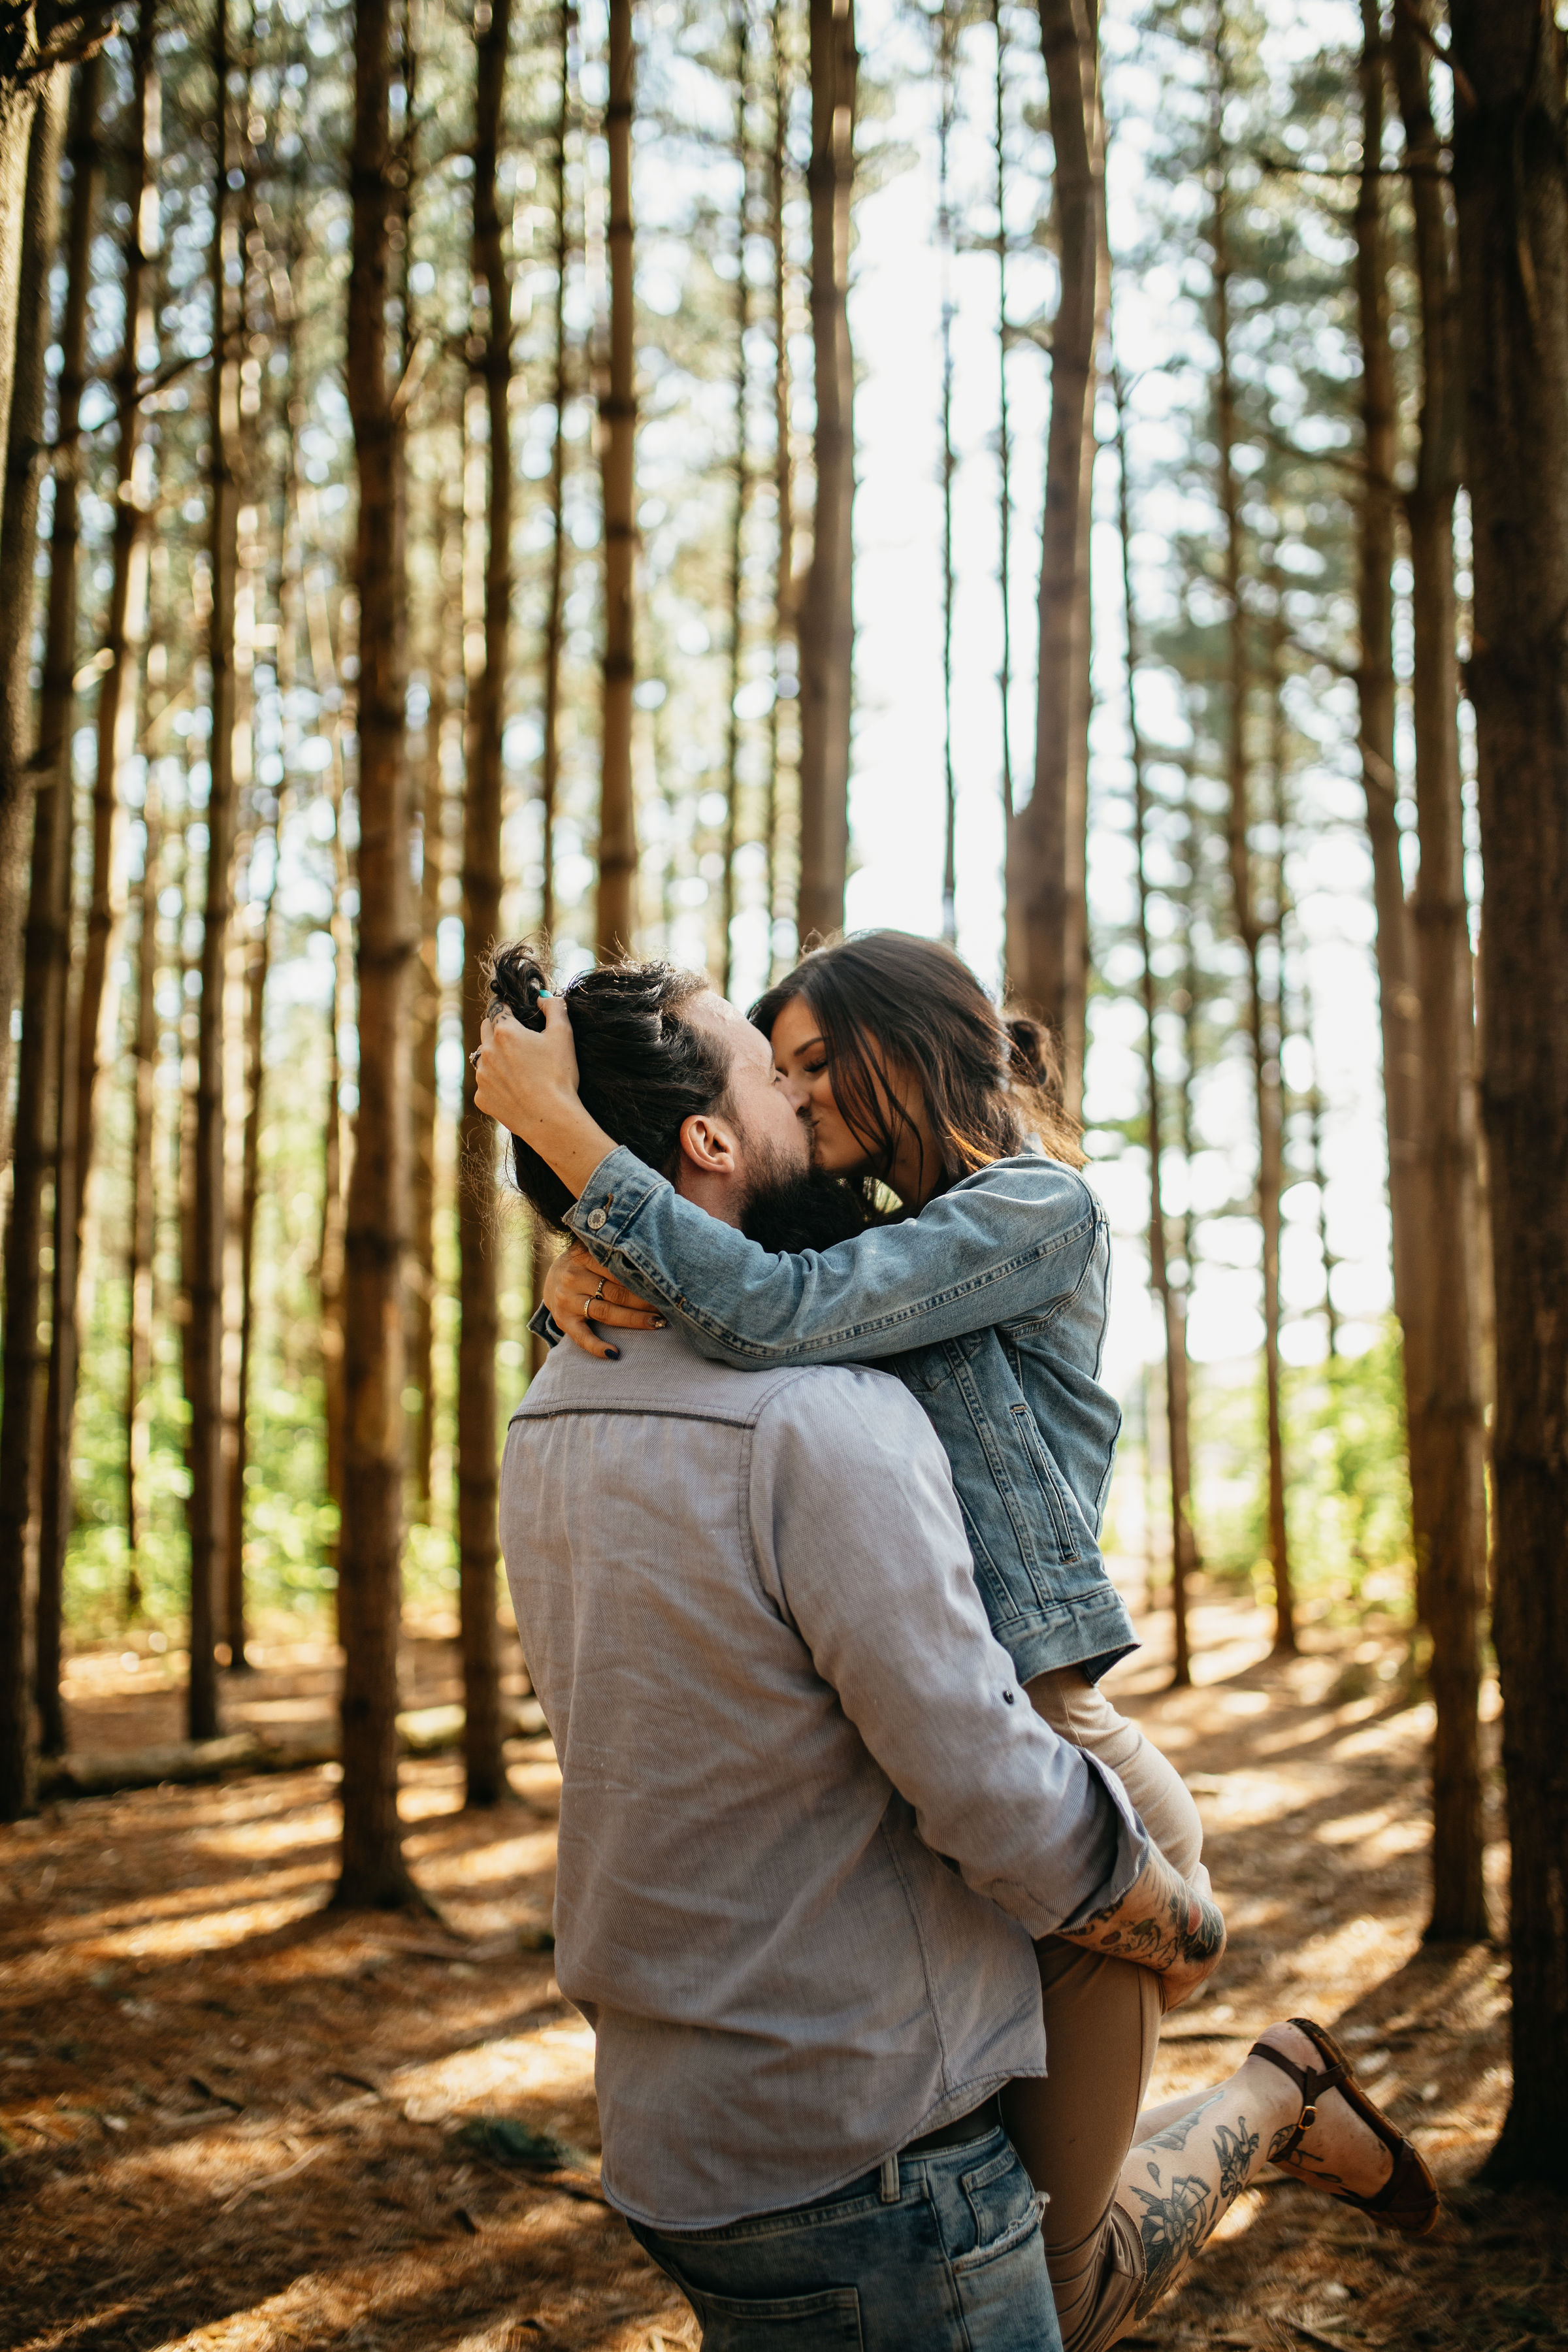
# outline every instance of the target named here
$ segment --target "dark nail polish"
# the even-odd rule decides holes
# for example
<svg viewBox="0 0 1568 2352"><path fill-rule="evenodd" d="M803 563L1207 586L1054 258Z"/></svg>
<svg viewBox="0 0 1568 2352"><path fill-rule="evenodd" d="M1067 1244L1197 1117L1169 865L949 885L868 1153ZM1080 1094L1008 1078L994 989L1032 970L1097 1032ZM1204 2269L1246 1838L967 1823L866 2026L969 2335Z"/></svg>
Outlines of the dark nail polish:
<svg viewBox="0 0 1568 2352"><path fill-rule="evenodd" d="M605 1351L608 1360L618 1360L620 1357L620 1349L611 1347Z"/></svg>

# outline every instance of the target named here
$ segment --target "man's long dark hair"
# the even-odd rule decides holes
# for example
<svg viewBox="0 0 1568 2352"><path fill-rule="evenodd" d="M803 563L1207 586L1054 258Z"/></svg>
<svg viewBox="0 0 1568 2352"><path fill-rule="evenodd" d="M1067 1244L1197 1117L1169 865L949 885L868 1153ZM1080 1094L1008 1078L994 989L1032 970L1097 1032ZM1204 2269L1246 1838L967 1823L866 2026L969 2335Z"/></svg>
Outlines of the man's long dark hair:
<svg viewBox="0 0 1568 2352"><path fill-rule="evenodd" d="M812 951L753 1005L750 1018L767 1035L786 1003L802 996L821 1030L835 1100L848 1128L877 1160L867 1195L893 1165L904 1123L897 1105L878 1083L875 1060L912 1072L921 1089L942 1162L942 1187L996 1160L1016 1155L1035 1139L1049 1155L1077 1168L1084 1162L1076 1128L1063 1104L1059 1065L1051 1035L1032 1019L1004 1016L957 953L940 942L887 929L856 934Z"/></svg>
<svg viewBox="0 0 1568 2352"><path fill-rule="evenodd" d="M721 1043L683 1016L691 1001L710 985L704 976L655 961L595 968L570 982L563 992L574 1032L583 1105L606 1132L659 1174L674 1176L682 1122L721 1105L729 1086L729 1060ZM552 985L546 958L533 944L523 940L497 950L490 967L490 1013L506 1008L526 1027L538 1031L545 1024L538 996ZM518 1187L550 1226L560 1232L576 1197L522 1139L510 1142Z"/></svg>

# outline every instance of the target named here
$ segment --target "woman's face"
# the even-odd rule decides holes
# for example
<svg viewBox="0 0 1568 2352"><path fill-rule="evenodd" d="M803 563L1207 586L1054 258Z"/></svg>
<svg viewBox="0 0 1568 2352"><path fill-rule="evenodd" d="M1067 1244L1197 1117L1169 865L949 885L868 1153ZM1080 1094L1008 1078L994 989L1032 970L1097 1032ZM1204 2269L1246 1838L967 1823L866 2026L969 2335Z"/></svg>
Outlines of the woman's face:
<svg viewBox="0 0 1568 2352"><path fill-rule="evenodd" d="M854 1177L868 1173L889 1175L897 1191L900 1172L882 1170L878 1150L857 1134L843 1116L833 1090L828 1054L816 1019L805 994L795 994L780 1010L770 1036L776 1067L804 1097L804 1113L811 1131L814 1165L827 1174ZM922 1098L912 1076L906 1085L889 1081L874 1045L865 1039L867 1057L890 1104L897 1102L930 1142Z"/></svg>

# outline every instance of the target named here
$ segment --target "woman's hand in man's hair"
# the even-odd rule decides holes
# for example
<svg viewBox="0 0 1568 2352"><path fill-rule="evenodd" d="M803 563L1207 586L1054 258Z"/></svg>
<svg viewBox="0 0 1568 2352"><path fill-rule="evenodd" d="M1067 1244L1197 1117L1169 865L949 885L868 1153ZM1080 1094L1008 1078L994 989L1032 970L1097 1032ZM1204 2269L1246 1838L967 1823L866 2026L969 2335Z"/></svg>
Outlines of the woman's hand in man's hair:
<svg viewBox="0 0 1568 2352"><path fill-rule="evenodd" d="M619 1351L599 1337L595 1326L620 1328L663 1328L667 1318L653 1305L605 1273L580 1245L574 1244L552 1260L542 1287L542 1299L562 1332L584 1351L599 1358L615 1358Z"/></svg>
<svg viewBox="0 0 1568 2352"><path fill-rule="evenodd" d="M578 1110L578 1069L572 1024L563 997L552 995L540 999L545 1024L541 1031L527 1028L504 1006L480 1024L480 1043L472 1058L476 1076L475 1102L478 1109L550 1156L543 1143L562 1114Z"/></svg>

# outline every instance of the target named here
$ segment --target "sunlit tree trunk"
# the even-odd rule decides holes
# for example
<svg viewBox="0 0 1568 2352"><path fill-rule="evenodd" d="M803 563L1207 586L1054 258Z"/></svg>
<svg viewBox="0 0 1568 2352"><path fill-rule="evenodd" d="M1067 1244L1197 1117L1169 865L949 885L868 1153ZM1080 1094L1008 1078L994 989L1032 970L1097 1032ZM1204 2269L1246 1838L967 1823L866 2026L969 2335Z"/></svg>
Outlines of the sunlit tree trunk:
<svg viewBox="0 0 1568 2352"><path fill-rule="evenodd" d="M420 1396L411 1458L414 1512L428 1522L431 1506L436 1413L435 1370L437 1124L439 1114L437 1060L442 1000L438 966L438 935L446 867L444 749L448 712L448 667L452 653L452 606L445 569L449 553L445 496L438 489L433 520L438 585L430 642L421 803L420 954L414 968L411 1013L412 1110L409 1383Z"/></svg>
<svg viewBox="0 0 1568 2352"><path fill-rule="evenodd" d="M1119 519L1123 591L1129 727L1133 780L1133 836L1137 877L1150 1186L1149 1248L1152 1286L1161 1304L1166 1339L1166 1408L1172 1521L1172 1601L1173 1622L1173 1686L1184 1687L1191 1683L1187 1582L1195 1566L1193 1524L1185 1297L1171 1278L1163 1192L1163 1128L1156 1045L1157 987L1149 922L1149 888L1146 851L1149 801L1145 749L1138 717L1135 678L1142 651L1133 596L1124 388L1119 368L1113 370L1117 425Z"/></svg>
<svg viewBox="0 0 1568 2352"><path fill-rule="evenodd" d="M775 552L773 594L775 692L769 714L769 763L766 812L767 899L770 926L769 978L776 965L773 927L787 916L784 895L783 855L784 730L782 718L786 696L798 703L798 649L796 645L794 560L795 510L792 439L792 375L788 346L790 270L785 209L789 172L788 125L791 72L784 0L773 0L771 25L771 139L768 189L768 233L773 248L772 330L773 347L773 487L775 505Z"/></svg>
<svg viewBox="0 0 1568 2352"><path fill-rule="evenodd" d="M604 962L630 950L634 943L637 849L632 769L635 546L635 441L636 432L634 256L631 173L635 59L631 0L609 0L609 94L605 123L609 165L609 362L600 401L605 562L603 753L596 929L598 957Z"/></svg>
<svg viewBox="0 0 1568 2352"><path fill-rule="evenodd" d="M239 352L225 268L237 243L227 195L228 0L218 0L214 22L215 131L214 221L211 250L213 344L209 387L209 549L212 602L207 643L211 684L210 774L191 1186L190 1255L186 1269L185 1381L189 1407L190 1672L186 1724L192 1739L214 1737L219 1727L215 1646L219 1591L224 1575L227 1512L222 1394L226 1221L225 1086L225 1004L237 803L234 753L236 710L235 625L238 497L234 467L238 425Z"/></svg>
<svg viewBox="0 0 1568 2352"><path fill-rule="evenodd" d="M1222 118L1229 82L1224 5L1217 9L1212 126L1214 203L1210 226L1215 354L1215 412L1218 494L1223 533L1223 584L1227 608L1226 698L1227 707L1226 751L1227 842L1234 920L1246 959L1246 1018L1251 1053L1258 1154L1258 1196L1262 1259L1268 1548L1275 1585L1276 1651L1292 1654L1298 1646L1286 1517L1279 1356L1279 1247L1282 1144L1278 1037L1269 1038L1261 953L1267 928L1257 903L1251 842L1250 772L1247 734L1251 662L1248 623L1242 590L1243 551L1239 486L1233 457L1238 431L1231 338L1230 202Z"/></svg>
<svg viewBox="0 0 1568 2352"><path fill-rule="evenodd" d="M1086 856L1090 611L1089 552L1098 357L1109 292L1097 0L1038 0L1055 160L1054 205L1061 294L1051 334L1051 388L1038 613L1037 733L1033 793L1008 829L1006 965L1013 993L1061 1038L1068 1106L1076 1111L1081 1100L1089 954Z"/></svg>
<svg viewBox="0 0 1568 2352"><path fill-rule="evenodd" d="M59 160L68 77L58 68L47 77L31 118L21 258L26 290L18 323L0 549L0 798L36 821L17 828L16 855L30 855L22 982L22 1030L12 1198L5 1238L5 1311L0 1422L0 1818L16 1819L31 1805L33 1706L27 1685L29 1601L34 1588L40 1484L38 1391L43 1203L54 1121L61 977L56 936L68 884L70 804L68 750L38 790L30 772L31 698L28 688L34 558L43 431L45 358L52 327L46 287L58 237ZM53 1689L58 1716L59 1595L38 1582L38 1681ZM74 567L74 540L62 553ZM51 1727L47 1708L43 1727L47 1746Z"/></svg>
<svg viewBox="0 0 1568 2352"><path fill-rule="evenodd" d="M955 585L953 496L957 463L953 434L953 329L955 314L952 283L954 225L951 194L950 152L957 118L956 47L958 26L945 0L937 23L939 100L938 116L938 242L941 255L942 291L940 316L941 376L940 400L941 475L942 506L942 611L943 734L943 857L941 919L942 938L951 945L956 942L956 871L957 803L953 748L953 678L952 650Z"/></svg>
<svg viewBox="0 0 1568 2352"><path fill-rule="evenodd" d="M1512 2100L1489 2173L1568 2185L1568 2150L1561 2123L1568 2097L1568 1775L1563 1769L1563 1694L1568 1684L1568 653L1557 616L1568 608L1568 185L1564 179L1566 42L1552 14L1525 0L1452 0L1451 54L1468 86L1455 108L1453 163L1466 407L1464 437L1474 540L1474 647L1468 677L1476 711L1486 904L1483 940L1484 1101L1497 1302L1497 1398L1492 1457L1495 1504L1494 1631L1503 1699L1503 1748L1511 1856Z"/></svg>
<svg viewBox="0 0 1568 2352"><path fill-rule="evenodd" d="M402 615L405 598L402 434L394 400L388 322L392 225L400 206L389 121L392 46L389 0L358 0L355 15L352 257L348 303L347 384L360 485L354 574L360 604L358 707L359 1105L346 1217L343 1335L343 1504L338 1580L339 1635L342 1649L342 1861L334 1900L341 1906L397 1906L416 1897L402 1850L397 1801L397 1654L401 1609L404 1331L402 1263L408 1219L407 968L417 943L410 896Z"/></svg>
<svg viewBox="0 0 1568 2352"><path fill-rule="evenodd" d="M751 492L749 420L750 378L746 341L751 321L751 292L745 263L751 179L747 111L751 65L749 12L744 1L735 16L736 72L735 158L740 171L735 220L736 246L734 373L733 378L734 481L730 522L728 595L730 624L729 661L729 710L726 733L724 871L721 902L722 946L720 966L722 993L730 994L733 962L732 933L736 912L735 866L740 821L742 726L736 706L743 680L744 629L743 619L745 528Z"/></svg>
<svg viewBox="0 0 1568 2352"><path fill-rule="evenodd" d="M279 817L275 814L251 851L251 870L254 875L258 843L269 844L270 855L266 888L250 901L259 907L260 921L247 943L244 1029L245 1102L239 1210L239 1339L235 1447L228 1465L225 1632L232 1671L247 1667L244 1562L246 1476L248 1461L248 1412L252 1381L255 1328L256 1231L261 1184L260 1150L265 1076L264 1054L266 994L273 951L279 868Z"/></svg>
<svg viewBox="0 0 1568 2352"><path fill-rule="evenodd" d="M33 551L40 476L45 348L48 336L48 278L58 213L58 175L67 93L64 69L37 72L32 8L12 5L0 9L0 448L6 454L0 539L0 1170L9 1159L13 1011L19 980L24 908L26 903L33 808L27 761L32 712L27 674L31 646ZM49 243L39 242L47 222Z"/></svg>
<svg viewBox="0 0 1568 2352"><path fill-rule="evenodd" d="M565 459L564 411L571 391L566 310L568 274L573 252L567 183L567 148L571 127L575 8L571 0L563 0L559 19L557 107L552 144L552 244L556 282L553 317L552 414L549 505L551 533L543 651L542 734L541 763L542 880L541 930L546 940L552 937L554 925L553 840L559 791L565 546L563 511Z"/></svg>
<svg viewBox="0 0 1568 2352"><path fill-rule="evenodd" d="M1005 116L1007 42L1002 0L992 0L992 18L995 42L994 117L994 196L997 224L997 362L998 576L1000 592L998 688L1000 702L1002 801L1005 825L1012 823L1015 795L1011 729L1012 653L1011 603L1013 500L1012 490L1012 441L1007 365L1009 341L1007 259Z"/></svg>
<svg viewBox="0 0 1568 2352"><path fill-rule="evenodd" d="M1359 523L1360 646L1357 674L1361 759L1373 867L1395 1310L1402 1328L1406 1393L1413 1405L1429 1388L1427 1323L1428 1243L1425 1234L1425 1186L1416 1130L1420 1113L1420 1026L1415 945L1401 863L1394 761L1395 688L1392 645L1396 409L1388 313L1389 258L1381 172L1385 102L1384 57L1378 0L1363 0L1362 104L1363 161L1355 208L1357 315L1361 346L1363 479ZM1413 1485L1425 1486L1419 1413L1410 1423ZM1424 1569L1417 1552L1417 1609L1426 1616Z"/></svg>
<svg viewBox="0 0 1568 2352"><path fill-rule="evenodd" d="M1473 982L1465 888L1453 525L1462 425L1456 258L1419 21L1395 10L1392 50L1405 131L1420 294L1422 400L1416 478L1405 499L1412 567L1413 702L1420 857L1413 908L1420 1011L1420 1134L1432 1277L1426 1284L1425 1389L1408 1389L1413 1514L1432 1650L1429 1673L1436 1714L1433 1772L1433 1888L1429 1938L1476 1939L1488 1934L1479 1714L1486 1534L1479 1328Z"/></svg>
<svg viewBox="0 0 1568 2352"><path fill-rule="evenodd" d="M141 1609L142 1595L140 1564L143 1523L142 1484L151 1451L146 1391L153 1363L154 1256L156 1226L154 1147L156 1130L158 901L162 867L163 831L155 788L150 770L143 809L144 842L139 903L134 1055L134 1091L129 1216L127 1368L125 1414L126 1532L129 1559L126 1601L128 1618Z"/></svg>
<svg viewBox="0 0 1568 2352"><path fill-rule="evenodd" d="M797 929L801 947L842 928L848 849L847 807L853 668L852 516L854 485L853 363L847 309L858 70L853 0L808 0L811 157L807 175L811 231L810 293L816 400L813 551L799 616L801 760Z"/></svg>
<svg viewBox="0 0 1568 2352"><path fill-rule="evenodd" d="M492 0L488 26L475 38L476 115L472 259L473 283L486 292L488 323L479 367L489 425L483 666L470 685L462 872L464 1089L458 1164L475 1179L494 1160L495 1130L475 1104L473 1062L489 994L485 961L499 938L501 888L502 744L509 654L512 495L510 403L512 365L512 299L498 204L498 177L510 23L510 0ZM495 1805L507 1792L500 1715L497 1590L499 1482L496 1364L499 1328L496 1249L486 1202L472 1180L459 1184L460 1325L458 1391L459 1597L464 1683L466 1797L469 1806Z"/></svg>

